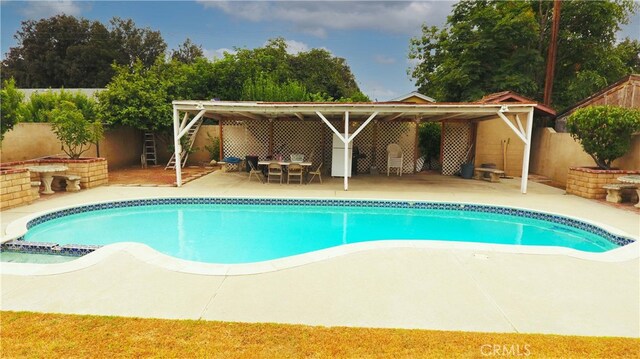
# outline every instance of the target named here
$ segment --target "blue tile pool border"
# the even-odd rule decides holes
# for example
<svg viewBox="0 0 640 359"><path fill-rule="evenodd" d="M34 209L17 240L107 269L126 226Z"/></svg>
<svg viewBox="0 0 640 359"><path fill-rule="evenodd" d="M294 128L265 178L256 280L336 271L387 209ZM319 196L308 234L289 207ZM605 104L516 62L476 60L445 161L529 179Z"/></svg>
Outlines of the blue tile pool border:
<svg viewBox="0 0 640 359"><path fill-rule="evenodd" d="M86 205L55 211L30 220L26 225L27 229L42 223L65 216L86 212L116 208L161 205L202 205L211 204L234 205L264 205L281 206L286 205L348 207L369 207L415 209L436 210L451 210L469 212L489 213L536 219L577 228L602 237L619 246L624 246L635 241L623 236L617 235L590 223L558 215L528 210L487 205L417 201L379 200L310 199L224 198L186 197L184 198L165 198L116 201ZM61 246L55 243L44 243L28 242L22 237L5 243L0 247L0 251L17 251L30 253L81 256L89 253L101 247L96 245L75 245L71 244Z"/></svg>

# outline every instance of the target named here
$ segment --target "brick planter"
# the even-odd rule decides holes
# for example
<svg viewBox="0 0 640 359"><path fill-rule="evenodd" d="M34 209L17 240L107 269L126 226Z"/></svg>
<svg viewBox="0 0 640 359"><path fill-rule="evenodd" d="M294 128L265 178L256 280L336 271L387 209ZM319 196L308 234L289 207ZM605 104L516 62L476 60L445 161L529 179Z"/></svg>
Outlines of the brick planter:
<svg viewBox="0 0 640 359"><path fill-rule="evenodd" d="M640 170L604 170L596 168L584 167L570 167L568 175L566 189L566 194L573 194L582 197L592 199L604 199L606 196L606 190L602 188L605 184L620 183L616 178L628 174L640 174Z"/></svg>
<svg viewBox="0 0 640 359"><path fill-rule="evenodd" d="M27 169L6 168L2 167L0 170L0 210L11 208L32 203L33 198L31 191L31 186L30 173Z"/></svg>
<svg viewBox="0 0 640 359"><path fill-rule="evenodd" d="M81 176L80 187L84 189L97 187L108 183L108 175L107 160L103 158L82 158L77 160L66 158L48 157L48 158L33 160L6 163L2 163L2 167L23 168L34 165L53 165L57 164L66 166L69 169L64 173L69 174ZM31 180L39 180L39 175L35 173L31 173Z"/></svg>

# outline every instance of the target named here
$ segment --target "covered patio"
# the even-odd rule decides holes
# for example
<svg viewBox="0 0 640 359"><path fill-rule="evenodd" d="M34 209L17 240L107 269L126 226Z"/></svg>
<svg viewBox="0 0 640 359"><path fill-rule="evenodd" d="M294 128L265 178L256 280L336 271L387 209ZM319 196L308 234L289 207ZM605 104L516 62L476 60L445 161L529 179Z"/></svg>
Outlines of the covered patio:
<svg viewBox="0 0 640 359"><path fill-rule="evenodd" d="M414 173L418 172L418 125L422 122L443 122L441 161L444 175L454 175L468 158L477 140L475 136L475 128L479 122L497 119L504 122L524 144L520 182L520 193L527 193L527 182L534 110L540 105L532 101L486 100L481 102L465 103L416 103L394 102L362 103L277 103L255 102L191 101L173 101L174 138L176 163L180 163L186 152L181 146L181 139L204 118L212 118L220 122L220 151L223 156L243 156L253 154L264 157L271 156L276 152L310 154L312 162L329 164L331 157L331 139L335 134L345 147L352 143L362 148L368 160L357 166L359 170L365 173L377 171L386 172L386 146L390 143L399 143L406 159L402 167L402 173ZM344 151L342 188L345 192L349 189L350 158L347 151ZM176 166L176 184L182 186L180 166Z"/></svg>

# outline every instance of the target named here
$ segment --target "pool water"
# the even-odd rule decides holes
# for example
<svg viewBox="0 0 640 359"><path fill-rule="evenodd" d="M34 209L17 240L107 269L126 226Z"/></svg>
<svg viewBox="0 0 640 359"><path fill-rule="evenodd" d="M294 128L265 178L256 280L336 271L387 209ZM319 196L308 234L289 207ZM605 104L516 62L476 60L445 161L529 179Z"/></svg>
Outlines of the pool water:
<svg viewBox="0 0 640 359"><path fill-rule="evenodd" d="M114 208L84 212L50 220L30 228L24 238L28 241L79 244L105 245L120 242L140 242L170 256L195 261L226 264L265 261L351 243L382 240L430 240L540 246L561 246L589 252L602 252L619 247L602 237L580 229L546 221L502 214L465 211L400 208L280 205L178 204L158 204L160 205Z"/></svg>

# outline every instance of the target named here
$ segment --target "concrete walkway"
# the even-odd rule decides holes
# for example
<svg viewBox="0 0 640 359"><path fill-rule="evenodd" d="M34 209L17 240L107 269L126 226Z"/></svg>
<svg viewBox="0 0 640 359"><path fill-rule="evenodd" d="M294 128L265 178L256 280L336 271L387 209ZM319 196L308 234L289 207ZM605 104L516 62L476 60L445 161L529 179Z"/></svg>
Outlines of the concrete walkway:
<svg viewBox="0 0 640 359"><path fill-rule="evenodd" d="M233 321L294 323L333 326L393 327L494 332L544 333L640 337L640 260L605 262L578 259L563 255L533 255L459 249L388 248L348 254L293 268L252 275L219 276L191 274L169 270L148 262L125 248L112 251L93 264L88 256L68 263L47 265L1 264L1 309L11 310ZM637 238L640 231L640 217L635 213L617 209L565 194L560 190L531 182L528 195L518 194L519 181L515 179L496 184L441 176L359 177L353 179L349 193L341 191L342 180L330 180L321 185L263 185L255 181L247 182L245 174L215 172L180 188L104 187L42 201L32 205L1 212L3 232L7 222L27 214L56 207L102 200L166 196L203 196L389 198L500 204L554 212L610 225ZM71 271L64 268L82 267Z"/></svg>

